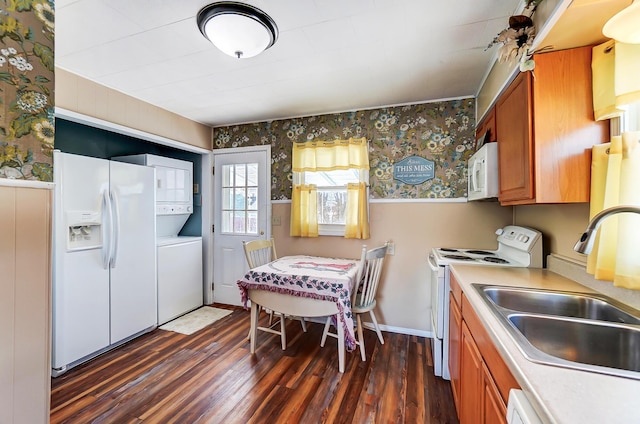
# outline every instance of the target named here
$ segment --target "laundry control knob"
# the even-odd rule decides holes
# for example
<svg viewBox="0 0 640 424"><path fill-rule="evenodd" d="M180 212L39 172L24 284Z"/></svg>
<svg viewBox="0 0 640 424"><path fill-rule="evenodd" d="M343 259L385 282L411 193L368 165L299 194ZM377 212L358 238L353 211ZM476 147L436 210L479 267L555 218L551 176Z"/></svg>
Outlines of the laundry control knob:
<svg viewBox="0 0 640 424"><path fill-rule="evenodd" d="M503 234L504 232L505 231L501 228L500 228L496 230L495 233L495 234L499 236Z"/></svg>

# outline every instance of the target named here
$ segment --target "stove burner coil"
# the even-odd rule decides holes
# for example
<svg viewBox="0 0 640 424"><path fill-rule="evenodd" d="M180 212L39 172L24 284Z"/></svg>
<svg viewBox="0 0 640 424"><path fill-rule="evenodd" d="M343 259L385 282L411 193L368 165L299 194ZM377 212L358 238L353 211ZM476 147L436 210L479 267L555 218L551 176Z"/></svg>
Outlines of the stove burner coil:
<svg viewBox="0 0 640 424"><path fill-rule="evenodd" d="M483 260L487 262L489 262L501 264L506 264L510 262L504 259L495 257L484 257Z"/></svg>
<svg viewBox="0 0 640 424"><path fill-rule="evenodd" d="M465 252L471 254L484 255L491 256L496 255L492 252L481 250L468 250Z"/></svg>
<svg viewBox="0 0 640 424"><path fill-rule="evenodd" d="M470 257L461 255L444 255L444 258L459 260L473 261L474 259Z"/></svg>
<svg viewBox="0 0 640 424"><path fill-rule="evenodd" d="M458 249L448 248L440 248L441 251L446 252L458 252Z"/></svg>

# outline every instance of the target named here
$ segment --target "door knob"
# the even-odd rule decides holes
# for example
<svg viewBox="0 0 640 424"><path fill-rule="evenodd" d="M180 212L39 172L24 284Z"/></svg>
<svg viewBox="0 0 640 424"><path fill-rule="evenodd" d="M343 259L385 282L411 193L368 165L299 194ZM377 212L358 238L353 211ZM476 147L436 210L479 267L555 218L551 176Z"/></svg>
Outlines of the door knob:
<svg viewBox="0 0 640 424"><path fill-rule="evenodd" d="M260 231L260 235L264 235L264 231Z"/></svg>

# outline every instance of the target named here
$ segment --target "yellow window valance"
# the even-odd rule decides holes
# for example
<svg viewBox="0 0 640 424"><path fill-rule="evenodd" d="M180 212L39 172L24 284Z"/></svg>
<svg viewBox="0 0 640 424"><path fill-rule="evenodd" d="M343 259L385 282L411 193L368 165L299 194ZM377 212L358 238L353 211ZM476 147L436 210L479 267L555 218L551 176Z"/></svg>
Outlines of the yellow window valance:
<svg viewBox="0 0 640 424"><path fill-rule="evenodd" d="M622 43L611 40L592 48L592 81L594 116L596 120L610 119L622 115L625 106L640 101L640 79L637 75L640 68L640 45Z"/></svg>
<svg viewBox="0 0 640 424"><path fill-rule="evenodd" d="M294 172L339 170L352 168L361 169L369 169L368 148L368 144L365 138L351 138L347 140L316 141L304 142L297 142L293 143L292 162Z"/></svg>

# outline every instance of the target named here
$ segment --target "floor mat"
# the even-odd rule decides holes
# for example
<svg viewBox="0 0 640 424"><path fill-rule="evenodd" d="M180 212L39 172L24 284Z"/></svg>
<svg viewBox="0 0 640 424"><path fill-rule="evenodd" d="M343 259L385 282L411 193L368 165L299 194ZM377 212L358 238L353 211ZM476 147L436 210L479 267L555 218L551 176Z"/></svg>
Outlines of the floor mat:
<svg viewBox="0 0 640 424"><path fill-rule="evenodd" d="M194 333L222 318L232 313L231 310L222 309L206 306L202 307L189 313L171 321L159 327L162 330L177 332L182 334L189 335Z"/></svg>

